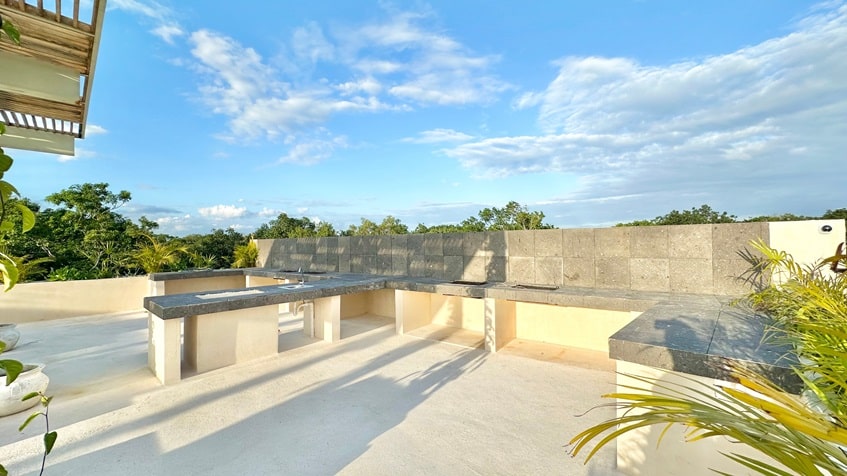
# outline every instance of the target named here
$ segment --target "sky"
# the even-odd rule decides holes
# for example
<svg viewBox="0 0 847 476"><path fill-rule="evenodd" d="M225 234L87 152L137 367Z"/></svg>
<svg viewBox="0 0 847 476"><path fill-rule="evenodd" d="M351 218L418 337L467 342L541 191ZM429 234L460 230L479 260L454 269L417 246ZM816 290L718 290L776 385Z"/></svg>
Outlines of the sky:
<svg viewBox="0 0 847 476"><path fill-rule="evenodd" d="M143 215L159 223L161 232L180 236L231 227L246 234L282 213L331 223L340 231L364 218L378 222L390 214L409 226L457 223L488 207L501 207L512 200L545 214L545 222L563 228L607 226L707 204L740 217L788 213L816 216L847 204L847 3L763 0L692 2L662 0L534 1L344 1L273 2L108 0L85 140L77 140L75 157L15 151L16 165L8 177L27 198L38 201L73 184L107 182L112 191L129 190L133 200L117 211L134 220Z"/></svg>

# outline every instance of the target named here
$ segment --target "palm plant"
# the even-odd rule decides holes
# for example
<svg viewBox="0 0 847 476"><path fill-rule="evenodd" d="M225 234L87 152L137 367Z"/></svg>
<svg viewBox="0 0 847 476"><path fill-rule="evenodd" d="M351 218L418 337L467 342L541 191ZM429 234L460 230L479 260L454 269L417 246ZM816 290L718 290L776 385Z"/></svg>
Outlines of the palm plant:
<svg viewBox="0 0 847 476"><path fill-rule="evenodd" d="M572 438L570 452L575 457L592 441L600 439L587 456L586 462L602 447L624 433L652 425L665 425L662 437L675 422L687 426L686 442L723 435L757 451L765 458L755 458L735 453L723 455L760 474L773 476L800 475L831 475L847 473L847 455L842 448L847 447L847 283L846 274L831 275L824 272L824 265L844 257L830 258L815 266L802 266L788 254L770 248L760 241L752 244L763 256L751 266L751 272L774 276L769 284L751 293L746 300L757 310L766 313L773 319L768 338L792 343L800 362L794 368L807 387L802 396L791 394L757 373L735 365L732 373L739 385L707 385L693 379L683 384L669 384L648 378L628 375L644 385L623 386L626 390L603 396L618 400L610 404L624 410L616 417L587 429Z"/></svg>
<svg viewBox="0 0 847 476"><path fill-rule="evenodd" d="M189 250L187 253L189 261L193 267L202 269L203 268L213 268L216 262L216 258L214 255L208 254L205 255L199 252L191 251Z"/></svg>
<svg viewBox="0 0 847 476"><path fill-rule="evenodd" d="M233 267L238 268L255 267L258 259L258 249L255 241L251 240L246 244L237 246L234 250L233 257L234 255Z"/></svg>
<svg viewBox="0 0 847 476"><path fill-rule="evenodd" d="M0 244L0 254L5 255L8 260L14 264L17 270L17 278L18 282L25 282L35 276L39 276L46 272L43 265L54 260L49 257L41 257L33 259L29 255L21 256L15 256L11 254Z"/></svg>
<svg viewBox="0 0 847 476"><path fill-rule="evenodd" d="M187 253L187 248L183 245L176 241L164 242L160 242L153 237L148 235L147 238L151 243L139 247L135 254L135 259L138 264L145 272L150 273L160 272L167 267L177 263L181 254Z"/></svg>

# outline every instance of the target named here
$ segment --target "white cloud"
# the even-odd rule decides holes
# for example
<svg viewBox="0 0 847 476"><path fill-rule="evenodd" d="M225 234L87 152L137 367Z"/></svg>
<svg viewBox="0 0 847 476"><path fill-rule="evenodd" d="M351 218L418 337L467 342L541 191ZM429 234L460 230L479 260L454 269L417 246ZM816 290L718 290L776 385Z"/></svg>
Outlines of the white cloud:
<svg viewBox="0 0 847 476"><path fill-rule="evenodd" d="M107 129L101 126L89 123L86 126L86 130L85 132L87 137L94 135L104 134L108 133Z"/></svg>
<svg viewBox="0 0 847 476"><path fill-rule="evenodd" d="M71 156L63 155L56 155L58 161L63 163L68 162L75 161L79 159L90 158L97 156L96 152L86 149L79 147L75 147L75 154Z"/></svg>
<svg viewBox="0 0 847 476"><path fill-rule="evenodd" d="M402 139L403 142L426 144L452 142L466 142L475 138L471 135L450 129L437 128L437 129L423 131L416 137L411 137Z"/></svg>
<svg viewBox="0 0 847 476"><path fill-rule="evenodd" d="M544 91L525 93L513 103L518 108L537 107L541 134L480 139L443 150L480 176L502 176L538 172L556 172L583 177L578 190L567 199L583 199L674 191L690 194L754 186L776 176L795 177L792 184L834 180L822 171L837 169L843 164L844 139L847 135L847 63L843 60L847 45L847 4L805 19L795 32L727 54L663 66L645 65L628 58L569 57L557 62L559 72ZM764 194L775 197L784 190L769 190Z"/></svg>
<svg viewBox="0 0 847 476"><path fill-rule="evenodd" d="M284 75L263 58L259 52L223 34L199 29L188 36L191 52L197 62L194 66L204 82L197 89L201 100L214 113L226 116L229 121L228 133L219 137L232 141L239 140L272 139L299 133L338 114L411 109L407 102L428 105L459 105L491 102L510 86L489 71L500 58L473 54L467 47L445 34L435 32L425 26L428 15L400 12L381 22L374 22L358 27L340 27L329 33L316 23L311 22L294 30L289 43L282 48L286 53L276 64L284 69ZM341 79L331 81L320 75L321 67L318 63L324 63Z"/></svg>
<svg viewBox="0 0 847 476"><path fill-rule="evenodd" d="M182 36L185 34L181 27L176 24L163 24L158 26L151 31L154 35L160 38L164 41L170 44L174 44L174 38Z"/></svg>
<svg viewBox="0 0 847 476"><path fill-rule="evenodd" d="M186 214L181 216L172 216L160 217L153 220L160 225L171 225L191 219L191 214Z"/></svg>
<svg viewBox="0 0 847 476"><path fill-rule="evenodd" d="M136 0L112 0L109 5L116 8L144 16L156 20L163 20L170 16L170 10L159 3L151 0L144 1L144 2Z"/></svg>
<svg viewBox="0 0 847 476"><path fill-rule="evenodd" d="M143 2L138 0L113 0L108 4L112 7L138 15L145 17L157 25L150 32L155 36L170 44L174 44L174 38L184 35L184 31L177 21L173 20L173 14L172 10L164 5L153 0L147 0Z"/></svg>
<svg viewBox="0 0 847 476"><path fill-rule="evenodd" d="M318 138L304 139L293 144L289 149L288 153L277 161L280 163L290 163L300 165L313 165L330 158L336 149L347 147L346 137L341 136L324 139Z"/></svg>
<svg viewBox="0 0 847 476"><path fill-rule="evenodd" d="M198 209L199 214L204 217L216 219L216 220L238 218L245 216L247 213L246 207L237 207L233 205L214 205L216 206L206 207Z"/></svg>
<svg viewBox="0 0 847 476"><path fill-rule="evenodd" d="M307 59L313 63L323 60L331 60L334 56L334 47L325 37L319 25L314 22L310 22L306 26L295 29L292 38L292 48L296 56Z"/></svg>
<svg viewBox="0 0 847 476"><path fill-rule="evenodd" d="M244 137L252 140L263 136L271 138L297 132L308 126L324 121L333 113L383 110L391 107L372 97L355 97L344 99L333 97L331 89L324 87L294 89L289 85L276 79L276 72L266 64L257 52L226 36L206 30L191 33L192 55L199 60L198 70L209 80L200 87L201 99L212 108L213 112L229 116L231 133L228 138Z"/></svg>
<svg viewBox="0 0 847 476"><path fill-rule="evenodd" d="M349 65L370 75L392 75L393 84L387 91L398 98L415 101L424 104L452 105L490 102L510 86L488 71L500 59L496 56L476 56L459 42L447 35L430 31L422 25L429 15L413 12L403 12L395 15L387 21L374 23L345 32L340 39L347 51Z"/></svg>
<svg viewBox="0 0 847 476"><path fill-rule="evenodd" d="M266 207L264 207L256 214L260 217L265 217L263 218L272 217L276 217L279 213L281 213L276 210Z"/></svg>
<svg viewBox="0 0 847 476"><path fill-rule="evenodd" d="M153 219L160 227L159 231L163 233L182 233L187 231L191 228L192 222L192 216L189 214L178 216L179 215L161 217Z"/></svg>
<svg viewBox="0 0 847 476"><path fill-rule="evenodd" d="M381 60L369 58L357 59L351 63L351 67L369 75L374 74L388 74L400 71L404 69L404 65L399 62L387 60Z"/></svg>
<svg viewBox="0 0 847 476"><path fill-rule="evenodd" d="M262 58L255 50L241 46L238 42L228 37L206 30L199 30L191 34L189 39L193 47L190 53L202 63L200 70L211 78L211 82L201 87L201 91L209 104L213 106L215 112L234 115L243 111L242 102L250 102L281 87L274 81L271 69L262 62Z"/></svg>
<svg viewBox="0 0 847 476"><path fill-rule="evenodd" d="M365 93L372 96L378 94L382 89L382 85L372 77L368 77L347 82L335 86L336 89L340 91L344 95L352 95L360 93Z"/></svg>

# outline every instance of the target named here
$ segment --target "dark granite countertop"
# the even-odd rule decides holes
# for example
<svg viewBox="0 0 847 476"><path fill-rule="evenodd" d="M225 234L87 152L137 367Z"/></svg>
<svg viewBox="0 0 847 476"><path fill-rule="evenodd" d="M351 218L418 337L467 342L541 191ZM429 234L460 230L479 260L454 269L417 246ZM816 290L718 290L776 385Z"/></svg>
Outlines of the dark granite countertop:
<svg viewBox="0 0 847 476"><path fill-rule="evenodd" d="M148 297L144 301L144 307L161 318L168 319L383 289L405 290L473 298L487 298L556 305L641 313L642 314L609 338L610 358L706 377L727 379L727 363L734 362L761 372L786 389L800 389L801 382L791 368L795 361L787 348L763 343L766 318L742 307L730 305L733 297L591 288L565 287L551 289L530 284L454 282L436 278L370 275L353 273L303 272L284 269L246 268L242 269L210 270L151 274L150 279L156 281L227 276L239 274L291 280L304 279L309 287L293 288L278 285L184 294Z"/></svg>
<svg viewBox="0 0 847 476"><path fill-rule="evenodd" d="M790 391L799 391L802 387L802 381L791 368L797 361L790 347L775 344L764 340L768 318L744 307L721 304L717 306L696 304L688 302L659 302L609 338L610 358L710 378L729 379L729 364L740 365L764 375L780 386Z"/></svg>
<svg viewBox="0 0 847 476"><path fill-rule="evenodd" d="M182 318L197 315L208 314L297 301L384 289L384 278L362 278L357 280L329 279L309 282L302 286L294 284L265 286L159 296L149 296L144 298L144 308L162 319Z"/></svg>

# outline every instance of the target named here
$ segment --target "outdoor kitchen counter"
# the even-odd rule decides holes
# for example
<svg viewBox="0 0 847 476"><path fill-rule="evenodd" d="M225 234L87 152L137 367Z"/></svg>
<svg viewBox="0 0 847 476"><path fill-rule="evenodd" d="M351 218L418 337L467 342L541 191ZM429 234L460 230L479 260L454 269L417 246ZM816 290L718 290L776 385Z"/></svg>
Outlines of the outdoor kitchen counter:
<svg viewBox="0 0 847 476"><path fill-rule="evenodd" d="M306 280L304 288L287 284L146 297L143 306L159 319L167 320L265 307L288 302L323 300L331 297L387 289L491 300L518 302L641 313L609 338L609 358L710 378L728 378L727 363L737 363L768 375L773 381L789 388L798 388L800 381L791 369L793 362L788 348L762 343L766 319L746 308L731 304L732 297L590 288L566 287L554 289L510 283L489 283L455 282L433 278L401 276L384 276L349 273L315 273L256 268L234 270L217 270L153 274L150 279L156 281L241 274L290 281Z"/></svg>
<svg viewBox="0 0 847 476"><path fill-rule="evenodd" d="M193 293L178 294L161 296L149 296L144 298L144 308L162 319L171 319L272 305L376 290L384 288L384 279L360 277L354 280L339 278L334 278L311 281L301 286L294 284L284 284Z"/></svg>

